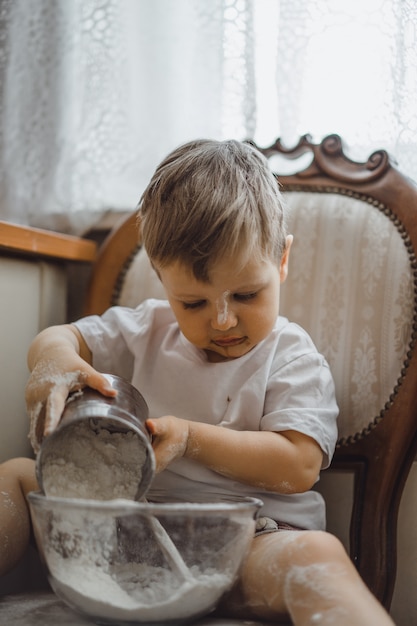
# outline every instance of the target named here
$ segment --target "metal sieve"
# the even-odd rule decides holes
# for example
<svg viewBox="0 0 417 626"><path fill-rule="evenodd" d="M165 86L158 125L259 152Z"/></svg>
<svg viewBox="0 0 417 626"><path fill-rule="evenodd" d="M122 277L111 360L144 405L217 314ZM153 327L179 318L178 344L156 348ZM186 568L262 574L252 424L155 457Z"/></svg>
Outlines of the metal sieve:
<svg viewBox="0 0 417 626"><path fill-rule="evenodd" d="M138 390L126 380L113 375L105 374L112 387L117 390L117 395L113 398L105 397L97 391L88 387L74 393L68 397L59 425L52 434L45 438L41 445L36 461L36 469L38 482L41 490L45 493L44 476L49 464L58 458L64 445L75 451L80 444L79 437L77 442L77 427L81 424L91 432L99 435L103 430L107 437L106 443L112 439L116 440L118 433L131 433L131 445L136 446L138 457L143 460L138 477L137 490L134 499L139 500L146 494L155 472L155 460L151 442L151 437L146 428L145 423L148 416L148 408L145 400ZM90 477L93 482L95 476L89 477L87 468L82 482L94 489L94 484L88 481ZM111 468L102 466L109 474L109 483L112 479ZM110 437L116 433L116 437Z"/></svg>

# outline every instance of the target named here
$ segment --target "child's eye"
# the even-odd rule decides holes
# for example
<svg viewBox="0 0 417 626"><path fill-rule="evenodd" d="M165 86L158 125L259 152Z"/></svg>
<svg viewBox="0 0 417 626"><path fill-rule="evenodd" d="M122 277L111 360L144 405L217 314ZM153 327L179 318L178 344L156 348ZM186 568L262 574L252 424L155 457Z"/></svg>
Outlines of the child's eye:
<svg viewBox="0 0 417 626"><path fill-rule="evenodd" d="M238 294L240 293L234 294L234 298L239 301L246 301L254 299L257 295L257 292L250 292L252 293Z"/></svg>
<svg viewBox="0 0 417 626"><path fill-rule="evenodd" d="M183 302L183 308L186 309L196 309L200 308L204 305L206 301L204 300L199 300L201 301L189 302Z"/></svg>

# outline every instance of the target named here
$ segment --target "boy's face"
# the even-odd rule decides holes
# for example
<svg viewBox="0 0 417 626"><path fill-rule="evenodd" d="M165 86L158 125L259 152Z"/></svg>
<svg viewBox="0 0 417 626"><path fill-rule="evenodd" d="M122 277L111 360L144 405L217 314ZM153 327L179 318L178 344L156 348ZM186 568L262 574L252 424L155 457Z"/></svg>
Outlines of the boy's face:
<svg viewBox="0 0 417 626"><path fill-rule="evenodd" d="M198 348L205 351L210 362L217 362L237 358L247 353L271 332L279 312L280 283L287 277L289 251L292 240L290 235L287 239L287 246L279 267L271 261L257 261L251 260L241 269L234 271L236 264L232 259L225 259L214 265L210 275L210 283L202 282L196 279L189 268L177 261L163 268L156 267L166 292L167 296L180 328L185 337Z"/></svg>

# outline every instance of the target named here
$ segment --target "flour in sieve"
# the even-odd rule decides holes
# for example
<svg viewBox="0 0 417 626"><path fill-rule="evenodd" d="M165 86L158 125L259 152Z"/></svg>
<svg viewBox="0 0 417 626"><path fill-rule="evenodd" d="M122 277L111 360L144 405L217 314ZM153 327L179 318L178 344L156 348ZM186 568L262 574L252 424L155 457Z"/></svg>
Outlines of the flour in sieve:
<svg viewBox="0 0 417 626"><path fill-rule="evenodd" d="M62 430L42 457L42 481L45 494L51 496L105 500L120 498L135 499L142 476L142 469L146 460L147 450L145 443L135 432L113 432L104 428L92 429L87 422L82 421L74 423Z"/></svg>

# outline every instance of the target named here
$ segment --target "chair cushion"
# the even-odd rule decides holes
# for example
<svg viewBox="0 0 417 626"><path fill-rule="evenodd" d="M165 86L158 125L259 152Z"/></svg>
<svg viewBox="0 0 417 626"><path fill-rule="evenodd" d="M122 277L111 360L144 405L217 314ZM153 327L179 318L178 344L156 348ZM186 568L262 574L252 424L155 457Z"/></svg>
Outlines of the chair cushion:
<svg viewBox="0 0 417 626"><path fill-rule="evenodd" d="M295 235L290 258L289 277L282 287L281 302L281 314L298 323L310 333L319 351L325 355L333 372L340 411L339 426L339 442L366 431L379 417L399 380L411 339L414 308L413 275L410 257L402 235L384 207L359 198L333 193L290 191L284 195L289 206L288 230Z"/></svg>
<svg viewBox="0 0 417 626"><path fill-rule="evenodd" d="M117 303L124 306L135 307L144 300L148 298L165 299L165 294L161 283L156 273L151 265L148 257L143 247L138 247L138 251L133 257L128 268L127 267L122 282Z"/></svg>

